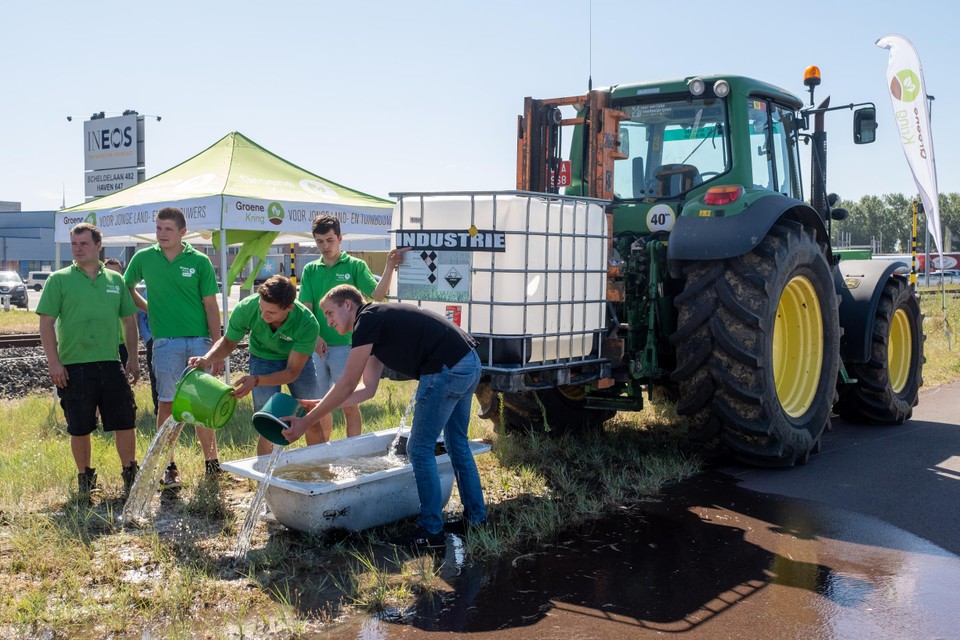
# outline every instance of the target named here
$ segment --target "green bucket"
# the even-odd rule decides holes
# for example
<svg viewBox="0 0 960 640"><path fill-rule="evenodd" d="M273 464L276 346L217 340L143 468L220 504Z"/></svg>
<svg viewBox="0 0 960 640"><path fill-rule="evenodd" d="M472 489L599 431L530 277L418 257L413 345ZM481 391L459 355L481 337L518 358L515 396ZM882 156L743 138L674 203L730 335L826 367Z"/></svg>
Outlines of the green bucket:
<svg viewBox="0 0 960 640"><path fill-rule="evenodd" d="M194 424L217 430L227 424L234 412L237 402L232 393L234 389L216 377L208 374L199 368L188 368L184 372L178 384L172 406L172 415L177 421Z"/></svg>
<svg viewBox="0 0 960 640"><path fill-rule="evenodd" d="M253 414L253 425L260 435L274 444L285 445L289 444L281 432L290 425L279 418L290 416L303 417L307 412L305 407L295 398L287 394L279 392L273 395L263 406L260 410Z"/></svg>

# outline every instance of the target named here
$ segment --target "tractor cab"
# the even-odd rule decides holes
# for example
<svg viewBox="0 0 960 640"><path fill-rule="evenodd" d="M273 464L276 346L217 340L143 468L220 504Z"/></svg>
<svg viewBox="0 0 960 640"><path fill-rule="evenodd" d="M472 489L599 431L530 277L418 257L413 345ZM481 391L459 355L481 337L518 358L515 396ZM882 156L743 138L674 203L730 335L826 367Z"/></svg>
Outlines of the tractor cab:
<svg viewBox="0 0 960 640"><path fill-rule="evenodd" d="M823 140L803 132L821 120L825 111L854 106L806 108L797 96L773 85L742 76L693 76L669 81L606 87L582 96L543 100L527 99L518 134L518 189L590 196L612 200L615 232L651 233L671 230L678 216L736 216L761 197L774 193L799 201L804 200L799 142L811 139L818 154L811 167L814 209L823 210L826 159ZM858 143L872 142L876 125L873 107L855 112L854 140ZM820 76L813 66L804 81L812 91ZM565 149L563 127L573 125ZM572 110L574 117L566 117L560 109Z"/></svg>

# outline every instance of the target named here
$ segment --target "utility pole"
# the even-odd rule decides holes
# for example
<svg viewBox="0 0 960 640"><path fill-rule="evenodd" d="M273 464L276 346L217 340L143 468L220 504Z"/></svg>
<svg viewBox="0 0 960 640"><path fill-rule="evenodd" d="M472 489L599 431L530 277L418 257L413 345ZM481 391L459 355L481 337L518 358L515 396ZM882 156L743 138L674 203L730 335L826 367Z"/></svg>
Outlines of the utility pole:
<svg viewBox="0 0 960 640"><path fill-rule="evenodd" d="M296 243L290 243L290 279L292 283L296 286L297 281L296 276Z"/></svg>

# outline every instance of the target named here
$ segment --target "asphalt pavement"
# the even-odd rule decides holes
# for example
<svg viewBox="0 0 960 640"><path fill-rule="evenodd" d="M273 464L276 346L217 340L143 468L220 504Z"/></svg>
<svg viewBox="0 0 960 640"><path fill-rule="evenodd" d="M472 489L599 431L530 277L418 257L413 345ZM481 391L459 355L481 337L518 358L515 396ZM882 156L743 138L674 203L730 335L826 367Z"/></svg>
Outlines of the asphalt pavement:
<svg viewBox="0 0 960 640"><path fill-rule="evenodd" d="M764 470L745 467L727 467L721 470L738 478L743 489L809 500L876 518L933 543L954 554L960 554L960 381L920 391L921 398L911 420L900 426L863 425L837 420L823 439L821 452L811 457L805 466L784 470Z"/></svg>

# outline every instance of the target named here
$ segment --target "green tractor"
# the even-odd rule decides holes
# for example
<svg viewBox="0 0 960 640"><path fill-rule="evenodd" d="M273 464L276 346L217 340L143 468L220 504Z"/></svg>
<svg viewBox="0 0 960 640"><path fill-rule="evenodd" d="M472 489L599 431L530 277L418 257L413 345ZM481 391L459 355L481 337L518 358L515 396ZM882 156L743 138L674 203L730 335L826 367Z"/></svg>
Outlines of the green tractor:
<svg viewBox="0 0 960 640"><path fill-rule="evenodd" d="M581 96L546 100L527 99L518 130L517 189L607 199L611 233L607 279L608 326L597 350L611 364L590 381L492 394L487 387L478 392L486 414L510 427L568 430L598 427L617 410L639 410L645 396L674 398L678 412L689 418L693 437L750 464L791 467L816 451L834 412L853 421L898 425L910 417L922 384L923 349L922 314L908 280L895 273L899 263L864 260L839 260L830 245L830 222L847 217L836 196L827 192L825 113L841 109L853 111L855 143L872 143L876 128L874 105L812 106L820 71L811 66L805 78L811 105L774 85L738 76L703 76L598 89ZM810 201L803 199L800 147L811 144ZM571 127L569 157L563 157L563 132Z"/></svg>

